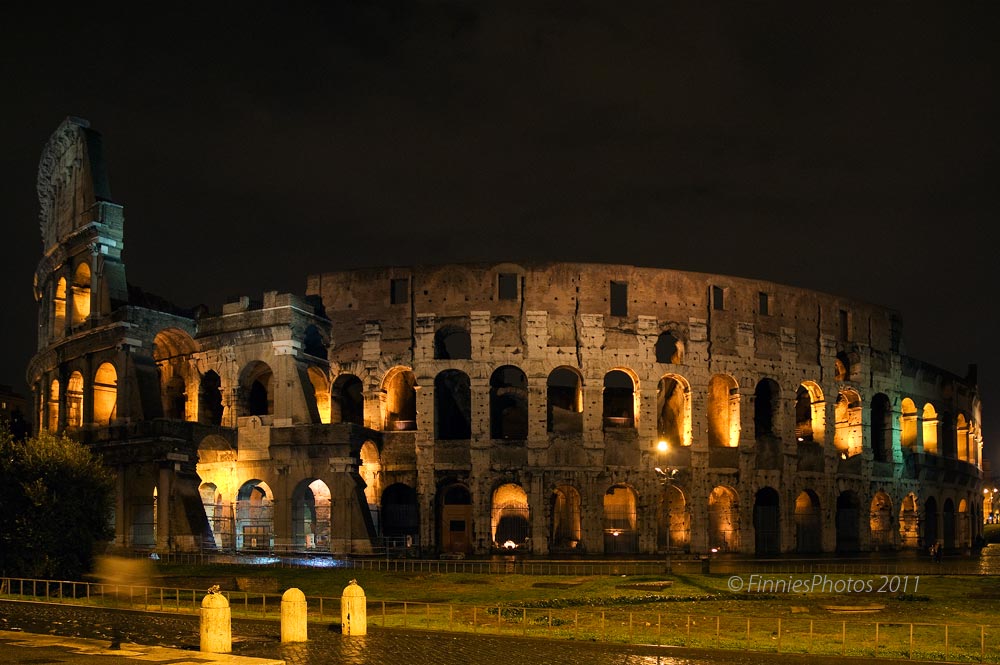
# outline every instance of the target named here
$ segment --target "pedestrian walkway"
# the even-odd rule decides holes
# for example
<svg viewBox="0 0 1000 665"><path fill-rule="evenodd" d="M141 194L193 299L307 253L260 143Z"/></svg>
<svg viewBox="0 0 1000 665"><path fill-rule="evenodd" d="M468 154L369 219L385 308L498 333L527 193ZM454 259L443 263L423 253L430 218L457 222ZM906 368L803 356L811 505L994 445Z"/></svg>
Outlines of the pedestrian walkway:
<svg viewBox="0 0 1000 665"><path fill-rule="evenodd" d="M5 663L88 665L122 665L136 663L174 665L200 664L205 665L284 665L285 661L277 659L250 657L230 654L213 654L167 647L141 645L125 642L112 649L110 641L0 630L0 657Z"/></svg>

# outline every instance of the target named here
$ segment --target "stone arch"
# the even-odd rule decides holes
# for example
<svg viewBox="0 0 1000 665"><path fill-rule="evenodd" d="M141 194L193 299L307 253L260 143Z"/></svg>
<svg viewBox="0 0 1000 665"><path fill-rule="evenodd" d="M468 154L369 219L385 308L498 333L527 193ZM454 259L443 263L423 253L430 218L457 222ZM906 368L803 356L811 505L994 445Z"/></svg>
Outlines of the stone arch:
<svg viewBox="0 0 1000 665"><path fill-rule="evenodd" d="M932 403L928 402L924 406L922 413L922 431L923 449L925 453L939 454L938 437L938 414Z"/></svg>
<svg viewBox="0 0 1000 665"><path fill-rule="evenodd" d="M683 343L669 331L665 331L660 333L655 344L654 349L656 362L666 364L679 364L683 362Z"/></svg>
<svg viewBox="0 0 1000 665"><path fill-rule="evenodd" d="M796 417L795 432L796 440L801 443L815 442L820 444L824 441L825 423L825 404L822 390L814 381L804 381L797 387L795 410Z"/></svg>
<svg viewBox="0 0 1000 665"><path fill-rule="evenodd" d="M753 524L755 532L755 554L760 555L766 555L777 554L781 552L781 523L779 493L772 487L763 487L756 493L753 511Z"/></svg>
<svg viewBox="0 0 1000 665"><path fill-rule="evenodd" d="M920 527L919 506L917 497L915 493L911 492L906 495L901 503L899 517L899 531L900 545L905 548L914 549L920 547Z"/></svg>
<svg viewBox="0 0 1000 665"><path fill-rule="evenodd" d="M269 365L263 361L255 360L247 364L240 373L239 384L240 405L239 416L259 416L273 414L273 401L274 397L273 374Z"/></svg>
<svg viewBox="0 0 1000 665"><path fill-rule="evenodd" d="M709 388L706 403L706 410L708 421L708 442L710 446L727 447L737 447L739 443L740 429L740 421L739 412L740 406L739 385L733 377L726 375L714 375L709 382Z"/></svg>
<svg viewBox="0 0 1000 665"><path fill-rule="evenodd" d="M571 551L577 548L580 543L582 535L581 504L580 492L572 485L559 485L553 490L550 501L551 505L551 522L550 551L558 552L563 551Z"/></svg>
<svg viewBox="0 0 1000 665"><path fill-rule="evenodd" d="M861 453L863 449L862 416L862 405L861 398L858 392L851 388L845 388L840 390L835 406L835 425L834 444L841 457L845 459Z"/></svg>
<svg viewBox="0 0 1000 665"><path fill-rule="evenodd" d="M388 544L392 543L398 546L405 542L411 544L417 542L420 530L419 507L415 489L403 483L395 483L390 485L382 492L381 501L381 512L382 534Z"/></svg>
<svg viewBox="0 0 1000 665"><path fill-rule="evenodd" d="M582 378L579 372L573 368L561 366L551 370L547 380L547 431L554 433L583 433L583 403Z"/></svg>
<svg viewBox="0 0 1000 665"><path fill-rule="evenodd" d="M834 363L834 379L837 381L846 381L850 380L851 372L851 362L850 358L846 352L841 351L836 355Z"/></svg>
<svg viewBox="0 0 1000 665"><path fill-rule="evenodd" d="M385 394L384 429L409 431L417 429L417 418L416 399L417 384L415 376L411 369L407 367L393 367L386 374L383 380L382 389Z"/></svg>
<svg viewBox="0 0 1000 665"><path fill-rule="evenodd" d="M307 376L309 380L313 395L313 401L316 407L316 413L313 417L317 419L320 424L329 424L331 421L331 391L329 382L325 371L319 367L315 366L309 366L306 371Z"/></svg>
<svg viewBox="0 0 1000 665"><path fill-rule="evenodd" d="M870 422L871 444L873 457L876 462L893 462L892 439L892 410L889 398L883 393L877 393L871 398L870 409Z"/></svg>
<svg viewBox="0 0 1000 665"><path fill-rule="evenodd" d="M71 289L71 327L76 327L83 323L90 317L91 309L91 270L89 264L85 261L81 261L75 269Z"/></svg>
<svg viewBox="0 0 1000 665"><path fill-rule="evenodd" d="M193 371L189 363L191 358L199 349L198 345L186 331L176 328L164 328L156 334L153 341L152 354L159 377L162 412L165 418L177 420L186 420L188 416L187 401L187 386Z"/></svg>
<svg viewBox="0 0 1000 665"><path fill-rule="evenodd" d="M150 550L157 546L158 489L155 483L141 483L136 486L131 487L130 510L131 514L130 529L131 535L130 539L132 548Z"/></svg>
<svg viewBox="0 0 1000 665"><path fill-rule="evenodd" d="M270 551L274 544L273 515L273 493L267 483L258 479L251 479L242 484L237 493L236 510L236 546L237 550L256 551Z"/></svg>
<svg viewBox="0 0 1000 665"><path fill-rule="evenodd" d="M659 495L657 505L657 551L664 551L680 549L686 550L690 549L691 533L691 516L686 497L682 489L669 483L663 486Z"/></svg>
<svg viewBox="0 0 1000 665"><path fill-rule="evenodd" d="M80 371L74 371L70 376L67 383L66 392L66 426L70 428L77 428L83 426L84 379Z"/></svg>
<svg viewBox="0 0 1000 665"><path fill-rule="evenodd" d="M604 375L603 406L603 424L605 428L634 428L636 424L636 382L631 373L621 369L612 369Z"/></svg>
<svg viewBox="0 0 1000 665"><path fill-rule="evenodd" d="M918 411L912 399L908 397L901 399L900 412L901 447L912 450L916 449L918 441Z"/></svg>
<svg viewBox="0 0 1000 665"><path fill-rule="evenodd" d="M817 494L811 489L806 489L799 493L796 499L794 513L796 529L796 553L817 553L822 551L822 518L820 502Z"/></svg>
<svg viewBox="0 0 1000 665"><path fill-rule="evenodd" d="M439 516L441 549L446 552L452 552L471 553L473 546L473 510L471 493L465 484L457 482L442 485L438 492L439 502Z"/></svg>
<svg viewBox="0 0 1000 665"><path fill-rule="evenodd" d="M231 506L224 503L223 497L215 483L205 482L199 486L199 492L209 528L209 533L205 534L202 545L209 548L218 550L229 549L233 547L231 523L232 517Z"/></svg>
<svg viewBox="0 0 1000 665"><path fill-rule="evenodd" d="M308 550L330 550L332 525L331 518L331 492L326 483L320 479L312 478L300 481L296 486L291 498L292 530L292 544L294 548Z"/></svg>
<svg viewBox="0 0 1000 665"><path fill-rule="evenodd" d="M530 551L531 525L531 516L526 492L519 484L507 483L496 488L493 493L491 516L491 534L494 547L507 551L518 550L525 550Z"/></svg>
<svg viewBox="0 0 1000 665"><path fill-rule="evenodd" d="M710 493L708 503L709 547L722 552L739 550L739 511L738 496L735 490L729 487L717 486Z"/></svg>
<svg viewBox="0 0 1000 665"><path fill-rule="evenodd" d="M856 552L860 550L860 500L856 492L852 490L844 490L838 496L836 510L836 543L838 552Z"/></svg>
<svg viewBox="0 0 1000 665"><path fill-rule="evenodd" d="M109 362L104 362L96 370L92 392L93 396L93 420L96 425L109 425L117 416L117 373L114 365Z"/></svg>
<svg viewBox="0 0 1000 665"><path fill-rule="evenodd" d="M221 379L218 373L213 370L208 370L200 379L198 395L198 419L199 423L208 425L221 426L224 411L221 388Z"/></svg>
<svg viewBox="0 0 1000 665"><path fill-rule="evenodd" d="M355 375L348 373L338 375L331 388L331 423L350 423L364 427L364 395L362 380Z"/></svg>
<svg viewBox="0 0 1000 665"><path fill-rule="evenodd" d="M763 378L756 384L754 398L754 430L755 440L772 439L776 437L775 422L778 416L778 410L780 402L780 387L773 379Z"/></svg>
<svg viewBox="0 0 1000 665"><path fill-rule="evenodd" d="M956 524L956 546L963 548L971 547L972 542L972 523L970 518L969 503L965 498L959 500Z"/></svg>
<svg viewBox="0 0 1000 665"><path fill-rule="evenodd" d="M435 378L434 400L435 404L435 438L442 440L471 440L471 385L468 375L459 370L449 369L441 372Z"/></svg>
<svg viewBox="0 0 1000 665"><path fill-rule="evenodd" d="M951 497L945 499L942 505L942 532L941 539L945 550L950 550L955 548L956 544L956 532L955 503Z"/></svg>
<svg viewBox="0 0 1000 665"><path fill-rule="evenodd" d="M667 374L659 381L657 393L657 432L659 438L675 445L687 446L691 444L690 411L690 387L686 380L679 375Z"/></svg>
<svg viewBox="0 0 1000 665"><path fill-rule="evenodd" d="M625 485L620 484L609 487L603 498L604 548L605 554L634 554L638 552L637 508L637 499L634 489Z"/></svg>
<svg viewBox="0 0 1000 665"><path fill-rule="evenodd" d="M381 521L379 499L382 493L381 489L382 483L382 472L380 454L378 448L373 441L365 441L360 450L360 460L359 473L365 484L364 493L374 525L376 533L381 533Z"/></svg>
<svg viewBox="0 0 1000 665"><path fill-rule="evenodd" d="M875 551L893 549L895 545L894 537L895 531L893 521L893 512L892 500L885 491L877 491L874 496L870 505L870 518L869 522L871 537L871 546Z"/></svg>
<svg viewBox="0 0 1000 665"><path fill-rule="evenodd" d="M505 365L494 371L490 379L490 433L492 439L526 440L528 433L528 398L527 377L520 368L510 365Z"/></svg>
<svg viewBox="0 0 1000 665"><path fill-rule="evenodd" d="M464 328L454 325L445 325L436 330L434 338L434 358L447 360L466 359L471 359L471 337L469 332Z"/></svg>
<svg viewBox="0 0 1000 665"><path fill-rule="evenodd" d="M66 330L67 300L67 283L65 277L61 277L56 281L54 289L51 330L51 337L58 339L64 337Z"/></svg>
<svg viewBox="0 0 1000 665"><path fill-rule="evenodd" d="M938 528L938 508L936 499L932 496L928 496L924 502L924 511L922 523L924 528L923 533L924 541L923 539L922 547L927 548L939 542L940 536Z"/></svg>
<svg viewBox="0 0 1000 665"><path fill-rule="evenodd" d="M59 407L61 394L60 393L60 384L58 379L53 379L49 385L47 404L47 429L55 433L59 428Z"/></svg>
<svg viewBox="0 0 1000 665"><path fill-rule="evenodd" d="M956 426L955 424L956 433L957 459L967 462L972 461L972 455L970 455L970 429L968 423L964 414L960 412L956 416Z"/></svg>

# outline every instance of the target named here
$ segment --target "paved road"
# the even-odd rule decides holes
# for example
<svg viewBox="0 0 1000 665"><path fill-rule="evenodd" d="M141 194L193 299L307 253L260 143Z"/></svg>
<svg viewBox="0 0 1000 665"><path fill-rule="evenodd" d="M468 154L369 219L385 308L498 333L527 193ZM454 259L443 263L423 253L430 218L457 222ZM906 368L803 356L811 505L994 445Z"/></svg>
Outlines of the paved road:
<svg viewBox="0 0 1000 665"><path fill-rule="evenodd" d="M0 660L17 663L84 665L120 665L136 663L231 665L269 665L265 662L242 660L238 657L284 660L288 665L570 665L709 665L719 663L738 665L761 665L777 662L793 665L857 662L852 660L730 652L684 651L668 647L621 646L608 644L476 635L373 629L366 637L344 636L332 630L322 630L321 624L311 624L308 643L281 645L278 622L237 620L233 621L233 657L227 660L198 651L198 618L193 616L7 601L0 601ZM108 649L115 639L121 639L122 652ZM132 646L133 643L171 648L158 650Z"/></svg>

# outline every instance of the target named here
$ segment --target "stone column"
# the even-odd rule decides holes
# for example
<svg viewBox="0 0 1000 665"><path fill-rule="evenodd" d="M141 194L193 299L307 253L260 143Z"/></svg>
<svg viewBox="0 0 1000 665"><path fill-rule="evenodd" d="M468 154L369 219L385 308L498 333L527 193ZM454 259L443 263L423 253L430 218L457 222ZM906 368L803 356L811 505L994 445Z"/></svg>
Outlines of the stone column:
<svg viewBox="0 0 1000 665"><path fill-rule="evenodd" d="M170 516L172 465L168 462L161 462L158 474L157 495L156 551L165 552L169 550L170 538Z"/></svg>

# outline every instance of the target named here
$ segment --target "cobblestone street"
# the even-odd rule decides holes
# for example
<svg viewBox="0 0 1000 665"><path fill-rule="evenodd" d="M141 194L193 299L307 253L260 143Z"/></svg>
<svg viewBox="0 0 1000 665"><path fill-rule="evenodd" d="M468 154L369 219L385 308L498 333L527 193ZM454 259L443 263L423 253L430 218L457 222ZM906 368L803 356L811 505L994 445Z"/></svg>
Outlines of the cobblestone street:
<svg viewBox="0 0 1000 665"><path fill-rule="evenodd" d="M682 652L675 648L613 645L609 644L394 630L373 630L365 637L345 637L335 630L323 630L322 624L310 624L309 642L285 645L280 644L278 622L237 620L233 622L233 655L283 660L289 665L380 665L404 663L408 665L489 665L507 663L522 665L557 665L583 663L590 665L708 665L712 663L731 663L735 665L761 665L779 660L790 665L840 662L836 659L729 652ZM138 612L20 602L0 601L0 630L86 638L127 643L164 646L182 650L191 657L172 662L198 661L198 617L162 613ZM96 660L48 660L44 662L112 662L105 656L95 656ZM16 662L41 662L37 659L22 659ZM0 657L5 646L0 642Z"/></svg>

